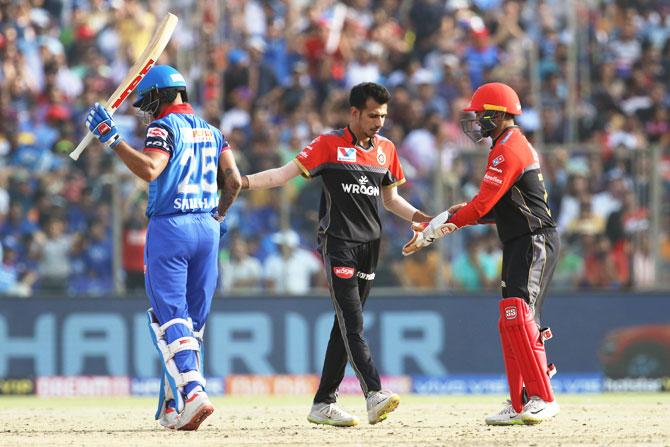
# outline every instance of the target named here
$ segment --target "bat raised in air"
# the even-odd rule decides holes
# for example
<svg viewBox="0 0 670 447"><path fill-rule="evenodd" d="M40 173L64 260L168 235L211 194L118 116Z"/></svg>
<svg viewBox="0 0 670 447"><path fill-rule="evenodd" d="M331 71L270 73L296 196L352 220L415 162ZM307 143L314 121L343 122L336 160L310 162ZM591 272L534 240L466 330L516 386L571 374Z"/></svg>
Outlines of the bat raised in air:
<svg viewBox="0 0 670 447"><path fill-rule="evenodd" d="M147 46L141 55L118 87L105 103L105 107L111 116L136 87L138 84L156 62L168 43L177 25L178 17L169 12L159 25ZM69 155L74 160L78 160L78 158L95 136L89 131L79 144Z"/></svg>

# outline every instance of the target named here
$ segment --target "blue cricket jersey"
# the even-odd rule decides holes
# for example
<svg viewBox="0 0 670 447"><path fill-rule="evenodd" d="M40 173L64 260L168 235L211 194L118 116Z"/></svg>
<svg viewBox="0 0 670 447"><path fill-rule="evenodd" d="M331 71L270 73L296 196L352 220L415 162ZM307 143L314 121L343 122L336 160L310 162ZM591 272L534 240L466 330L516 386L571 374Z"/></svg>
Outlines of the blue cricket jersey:
<svg viewBox="0 0 670 447"><path fill-rule="evenodd" d="M145 141L145 151L160 151L168 154L170 158L168 164L158 178L150 183L148 202L146 213L148 217L163 215L171 215L187 213L211 213L218 207L217 175L219 158L222 151L230 148L228 143L220 131L196 115L189 104L168 106L161 116L148 126Z"/></svg>

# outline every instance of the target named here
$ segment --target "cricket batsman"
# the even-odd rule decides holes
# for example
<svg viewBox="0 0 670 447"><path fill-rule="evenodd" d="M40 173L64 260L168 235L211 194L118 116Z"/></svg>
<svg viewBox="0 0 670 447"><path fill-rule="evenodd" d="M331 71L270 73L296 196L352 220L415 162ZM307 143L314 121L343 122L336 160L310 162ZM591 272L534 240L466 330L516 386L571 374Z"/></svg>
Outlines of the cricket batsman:
<svg viewBox="0 0 670 447"><path fill-rule="evenodd" d="M90 108L86 122L88 128L102 143L116 154L135 175L149 183L149 194L146 214L149 220L145 250L145 286L151 307L147 313L151 336L163 362L163 374L156 418L163 427L180 430L195 430L214 410L205 390L201 353L204 331L218 277L217 257L220 235L226 231L223 220L240 189L240 176L230 147L221 132L196 115L188 102L185 79L177 70L167 65L155 65L137 86L138 99L133 105L150 117L151 121L146 130L143 152L136 150L123 139L106 109L97 103Z"/></svg>
<svg viewBox="0 0 670 447"><path fill-rule="evenodd" d="M513 88L501 83L488 83L478 88L473 95L470 104L465 110L468 116L461 121L463 131L476 143L487 137L493 139L487 165L478 194L469 202L455 205L436 217L427 225L415 229L413 239L403 248L403 254L408 255L463 226L481 223L495 223L503 246L502 283L502 299L499 304L499 331L510 392L510 398L499 412L486 417L486 424L493 425L535 424L555 416L559 411L559 405L555 400L550 381L555 369L552 364L547 364L544 341L551 337L550 329L540 327L540 311L557 262L560 244L556 226L547 204L547 194L544 184L538 155L514 121L514 117L522 113L520 101Z"/></svg>

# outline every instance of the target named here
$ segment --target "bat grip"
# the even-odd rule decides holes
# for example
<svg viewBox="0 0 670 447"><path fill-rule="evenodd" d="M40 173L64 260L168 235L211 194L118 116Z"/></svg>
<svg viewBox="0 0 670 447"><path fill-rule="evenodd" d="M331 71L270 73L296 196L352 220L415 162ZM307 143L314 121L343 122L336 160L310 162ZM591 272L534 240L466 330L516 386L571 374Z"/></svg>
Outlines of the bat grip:
<svg viewBox="0 0 670 447"><path fill-rule="evenodd" d="M74 160L78 160L81 154L91 141L93 140L94 136L91 132L88 132L75 149L69 154L70 158Z"/></svg>

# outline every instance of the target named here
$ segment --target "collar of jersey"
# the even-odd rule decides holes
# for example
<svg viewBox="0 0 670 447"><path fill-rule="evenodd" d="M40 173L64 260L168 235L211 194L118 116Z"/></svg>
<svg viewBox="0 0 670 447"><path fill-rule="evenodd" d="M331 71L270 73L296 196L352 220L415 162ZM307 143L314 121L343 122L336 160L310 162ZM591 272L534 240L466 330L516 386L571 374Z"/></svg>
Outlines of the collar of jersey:
<svg viewBox="0 0 670 447"><path fill-rule="evenodd" d="M348 134L349 138L354 146L355 147L367 152L368 151L372 150L375 146L375 137L374 135L371 139L371 144L370 146L366 148L363 146L359 144L359 142L353 133L350 129L348 125L345 128L345 134Z"/></svg>
<svg viewBox="0 0 670 447"><path fill-rule="evenodd" d="M506 127L496 139L492 141L491 149L494 147L498 140L509 131L516 128L520 128L519 127L518 125L512 125L514 126L510 126Z"/></svg>
<svg viewBox="0 0 670 447"><path fill-rule="evenodd" d="M195 114L190 104L186 103L180 104L167 106L160 115L155 119L160 119L171 113L184 114Z"/></svg>

